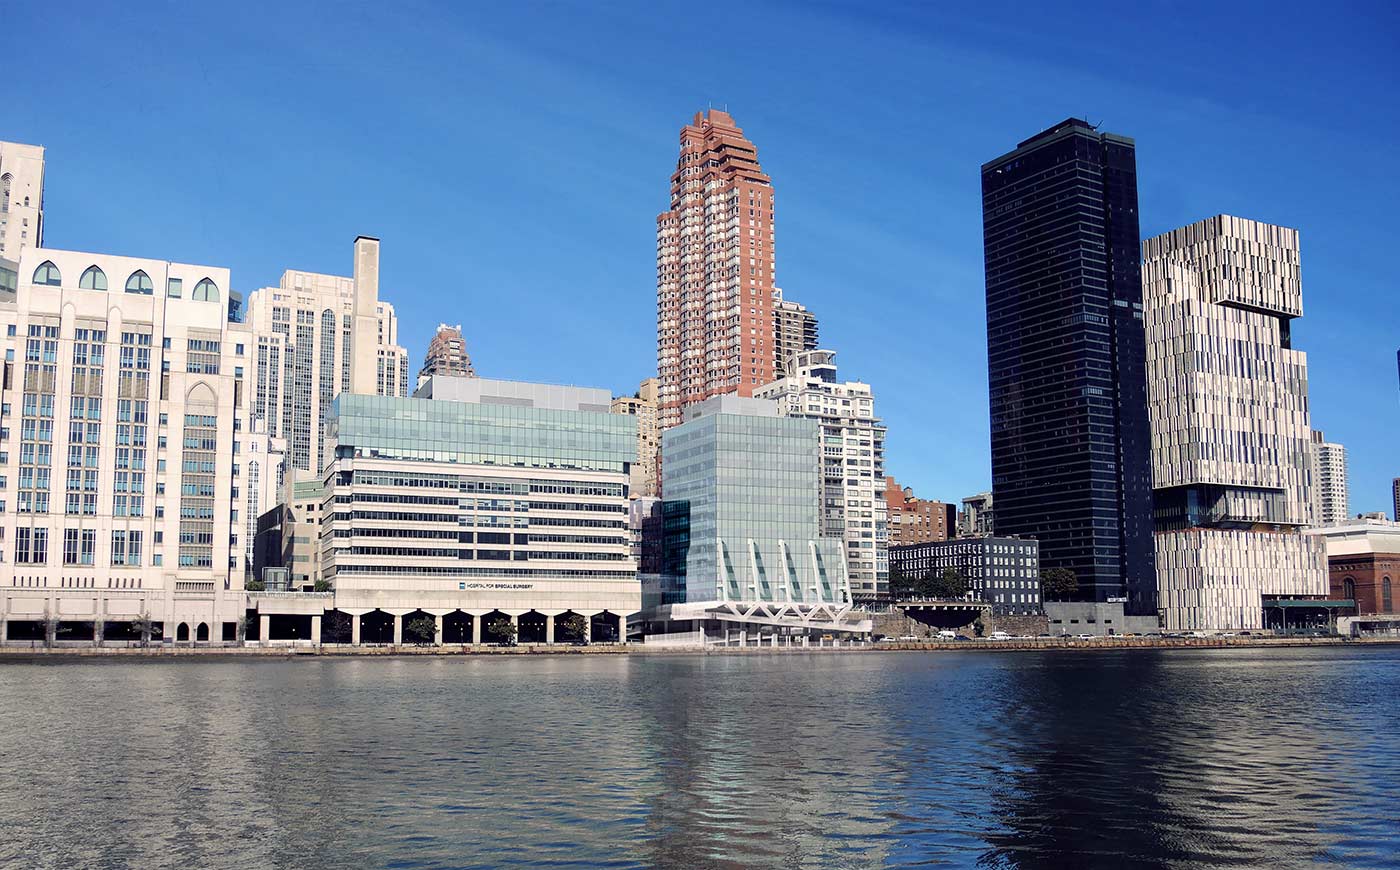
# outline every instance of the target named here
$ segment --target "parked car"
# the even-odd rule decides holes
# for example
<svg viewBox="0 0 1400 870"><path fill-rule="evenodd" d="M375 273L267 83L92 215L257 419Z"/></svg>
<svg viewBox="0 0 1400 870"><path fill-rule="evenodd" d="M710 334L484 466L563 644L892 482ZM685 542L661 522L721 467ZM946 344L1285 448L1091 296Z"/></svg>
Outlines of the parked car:
<svg viewBox="0 0 1400 870"><path fill-rule="evenodd" d="M937 639L940 641L952 641L957 637L956 632L948 630L943 630L938 632Z"/></svg>
<svg viewBox="0 0 1400 870"><path fill-rule="evenodd" d="M1012 639L1008 632L1000 631L996 631L989 635L988 639L994 641L1004 641Z"/></svg>

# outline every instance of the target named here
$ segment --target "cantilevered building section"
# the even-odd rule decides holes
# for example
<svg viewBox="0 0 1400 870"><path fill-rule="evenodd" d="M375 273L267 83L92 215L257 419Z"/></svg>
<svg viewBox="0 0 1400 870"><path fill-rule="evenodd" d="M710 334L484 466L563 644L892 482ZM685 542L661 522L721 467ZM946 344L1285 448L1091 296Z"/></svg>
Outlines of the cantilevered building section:
<svg viewBox="0 0 1400 870"><path fill-rule="evenodd" d="M774 380L774 199L770 180L759 167L755 148L728 113L712 109L698 114L680 132L680 155L671 182L671 208L657 217L658 357L660 426L665 429L680 423L683 407L728 392L750 397L755 389Z"/></svg>
<svg viewBox="0 0 1400 870"><path fill-rule="evenodd" d="M428 347L423 366L419 374L418 385L422 386L433 375L468 377L476 377L470 356L467 352L460 325L453 326L445 324L440 324Z"/></svg>
<svg viewBox="0 0 1400 870"><path fill-rule="evenodd" d="M1149 411L1152 425L1152 463L1159 605L1165 628L1197 630L1261 628L1267 598L1295 600L1328 594L1326 559L1319 537L1300 534L1310 517L1310 435L1305 354L1291 348L1290 322L1302 313L1298 237L1297 231L1229 216L1218 216L1149 240L1143 244Z"/></svg>

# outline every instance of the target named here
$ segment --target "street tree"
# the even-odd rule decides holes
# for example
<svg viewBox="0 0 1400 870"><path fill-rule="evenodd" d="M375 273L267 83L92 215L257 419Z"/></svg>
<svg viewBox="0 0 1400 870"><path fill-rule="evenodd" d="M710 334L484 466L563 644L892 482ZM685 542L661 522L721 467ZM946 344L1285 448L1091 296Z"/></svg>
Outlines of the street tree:
<svg viewBox="0 0 1400 870"><path fill-rule="evenodd" d="M421 615L410 620L404 624L404 630L405 640L410 640L417 643L433 643L436 639L436 623L432 616Z"/></svg>
<svg viewBox="0 0 1400 870"><path fill-rule="evenodd" d="M1045 601L1063 601L1072 599L1078 592L1079 586L1077 578L1072 570L1060 567L1046 569L1041 572L1042 596Z"/></svg>

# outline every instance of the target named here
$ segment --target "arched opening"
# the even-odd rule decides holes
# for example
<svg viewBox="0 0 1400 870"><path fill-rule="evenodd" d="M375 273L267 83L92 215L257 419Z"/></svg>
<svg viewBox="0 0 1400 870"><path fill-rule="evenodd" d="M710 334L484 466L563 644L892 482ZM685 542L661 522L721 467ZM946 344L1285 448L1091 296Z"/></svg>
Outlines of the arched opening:
<svg viewBox="0 0 1400 870"><path fill-rule="evenodd" d="M402 641L407 644L413 644L426 645L435 643L436 637L436 623L434 617L422 610L416 610L403 617L402 628Z"/></svg>
<svg viewBox="0 0 1400 870"><path fill-rule="evenodd" d="M361 644L388 644L393 642L393 619L392 615L376 609L360 616L361 638Z"/></svg>
<svg viewBox="0 0 1400 870"><path fill-rule="evenodd" d="M1392 582L1390 577L1386 576L1382 582L1382 611L1388 613L1394 612L1392 593Z"/></svg>
<svg viewBox="0 0 1400 870"><path fill-rule="evenodd" d="M523 643L545 643L547 634L546 629L546 619L544 615L536 611L532 610L519 617L519 631L518 642Z"/></svg>
<svg viewBox="0 0 1400 870"><path fill-rule="evenodd" d="M1355 590L1355 579L1347 575L1343 580L1342 598L1355 602L1356 597Z"/></svg>
<svg viewBox="0 0 1400 870"><path fill-rule="evenodd" d="M620 642L618 620L617 616L608 611L604 611L591 617L591 640L595 642L612 643Z"/></svg>
<svg viewBox="0 0 1400 870"><path fill-rule="evenodd" d="M218 302L220 298L219 291L216 284L209 278L205 277L196 284L191 297L195 301L207 301Z"/></svg>
<svg viewBox="0 0 1400 870"><path fill-rule="evenodd" d="M458 610L443 616L443 643L448 644L472 644L472 619L470 615Z"/></svg>
<svg viewBox="0 0 1400 870"><path fill-rule="evenodd" d="M188 642L190 637L190 629L188 624L182 622L177 626L176 641L179 642Z"/></svg>
<svg viewBox="0 0 1400 870"><path fill-rule="evenodd" d="M108 287L107 280L104 272L97 265L92 265L85 270L81 276L79 285L80 289L84 289L102 291L107 291Z"/></svg>
<svg viewBox="0 0 1400 870"><path fill-rule="evenodd" d="M482 643L506 644L515 643L515 637L510 630L511 620L509 616L498 610L494 610L482 617Z"/></svg>
<svg viewBox="0 0 1400 870"><path fill-rule="evenodd" d="M153 295L153 284L148 274L141 270L136 270L127 280L125 287L125 292L128 293L142 295Z"/></svg>
<svg viewBox="0 0 1400 870"><path fill-rule="evenodd" d="M583 643L586 639L586 634L588 623L587 618L571 610L555 617L555 643Z"/></svg>
<svg viewBox="0 0 1400 870"><path fill-rule="evenodd" d="M49 286L61 286L61 273L55 264L50 261L45 261L38 266L33 274L32 283L36 285Z"/></svg>
<svg viewBox="0 0 1400 870"><path fill-rule="evenodd" d="M352 617L348 614L335 609L324 612L322 619L321 638L322 643L350 644L353 639L353 628Z"/></svg>
<svg viewBox="0 0 1400 870"><path fill-rule="evenodd" d="M198 642L209 642L209 627L207 623L200 622L196 628L195 639Z"/></svg>

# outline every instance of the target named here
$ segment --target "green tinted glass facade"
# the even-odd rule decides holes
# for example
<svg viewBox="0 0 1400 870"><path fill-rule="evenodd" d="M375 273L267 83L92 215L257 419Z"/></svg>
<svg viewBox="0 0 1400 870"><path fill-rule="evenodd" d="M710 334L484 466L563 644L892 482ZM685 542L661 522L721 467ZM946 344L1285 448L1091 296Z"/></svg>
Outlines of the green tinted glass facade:
<svg viewBox="0 0 1400 870"><path fill-rule="evenodd" d="M663 474L666 596L671 602L720 600L794 602L846 602L849 595L840 540L821 538L819 441L817 423L809 419L712 414L679 425L663 434Z"/></svg>
<svg viewBox="0 0 1400 870"><path fill-rule="evenodd" d="M635 418L626 415L382 396L343 394L336 400L334 417L328 425L339 455L531 468L557 468L627 473L637 457L637 427Z"/></svg>

